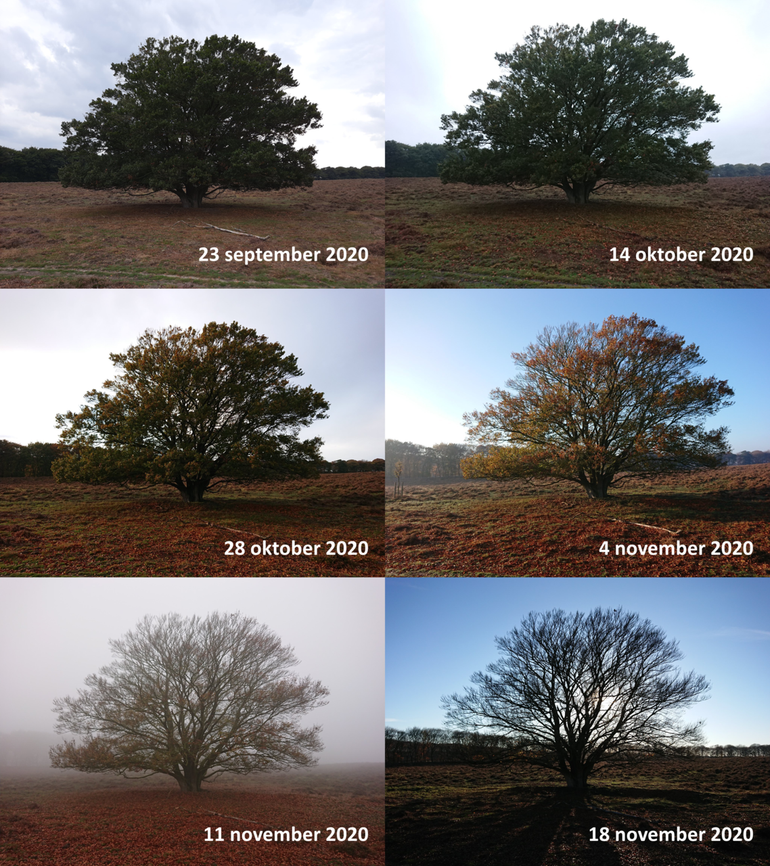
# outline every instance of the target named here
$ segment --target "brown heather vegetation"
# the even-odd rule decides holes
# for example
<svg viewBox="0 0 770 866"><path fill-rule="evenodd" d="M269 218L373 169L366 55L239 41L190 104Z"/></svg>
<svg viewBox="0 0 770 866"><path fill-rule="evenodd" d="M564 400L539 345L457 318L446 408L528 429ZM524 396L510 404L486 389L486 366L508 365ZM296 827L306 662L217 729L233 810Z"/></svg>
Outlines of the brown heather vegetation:
<svg viewBox="0 0 770 866"><path fill-rule="evenodd" d="M382 287L384 279L384 180L376 179L316 181L311 189L290 189L268 192L226 192L197 210L182 209L175 194L165 193L139 197L118 191L96 191L62 187L58 182L0 184L0 287L102 288L109 287ZM318 262L226 263L226 250L289 250L293 247L300 251L321 250ZM367 262L327 262L327 248L367 247L369 255ZM196 226L206 223L270 238L264 241ZM200 247L218 247L220 260L200 262Z"/></svg>
<svg viewBox="0 0 770 866"><path fill-rule="evenodd" d="M387 576L536 576L541 577L644 576L770 576L770 463L666 475L655 479L635 480L621 489L612 489L608 500L590 500L578 485L567 482L486 481L440 480L433 484L406 485L403 497L395 500L390 485L386 510ZM615 555L615 545L704 544L703 555ZM753 542L752 555L712 555L712 541ZM609 555L602 554L599 549L602 542L609 541ZM638 526L637 522L670 531Z"/></svg>
<svg viewBox="0 0 770 866"><path fill-rule="evenodd" d="M141 781L127 781L111 776L93 776L73 771L0 769L0 864L31 866L220 866L246 863L261 866L383 866L384 860L383 770L375 765L340 764L289 773L221 777L196 794L182 794L172 779L156 777ZM294 827L299 831L319 830L318 841L296 842L230 841L230 831L290 830ZM367 827L368 841L326 841L328 827ZM216 839L216 827L222 827L223 842L206 842L206 827Z"/></svg>
<svg viewBox="0 0 770 866"><path fill-rule="evenodd" d="M706 183L669 187L609 188L585 206L569 205L563 191L549 187L528 191L501 186L442 185L438 178L387 178L386 225L386 285L393 287L665 287L766 287L770 285L770 177L742 178L712 178ZM648 249L706 251L702 262L636 262L635 252ZM752 262L711 261L711 247L753 247ZM612 247L630 249L630 261L611 262Z"/></svg>
<svg viewBox="0 0 770 866"><path fill-rule="evenodd" d="M558 774L534 767L443 765L393 768L386 770L386 838L388 866L764 866L770 862L770 758L695 758L683 760L651 760L636 767L615 768L595 777L584 801L569 791ZM615 841L615 830L704 830L703 842ZM752 842L712 841L712 827L753 828ZM590 841L591 828L609 827L611 842Z"/></svg>
<svg viewBox="0 0 770 866"><path fill-rule="evenodd" d="M226 485L206 494L203 503L185 503L174 488L127 489L118 485L57 484L52 478L0 478L0 575L29 576L333 576L382 576L384 564L384 473L323 474L320 478L276 483ZM293 540L300 544L320 544L317 555L251 555L249 548L256 543L289 543ZM368 541L368 554L328 554L326 542ZM245 542L245 555L225 555L227 541Z"/></svg>

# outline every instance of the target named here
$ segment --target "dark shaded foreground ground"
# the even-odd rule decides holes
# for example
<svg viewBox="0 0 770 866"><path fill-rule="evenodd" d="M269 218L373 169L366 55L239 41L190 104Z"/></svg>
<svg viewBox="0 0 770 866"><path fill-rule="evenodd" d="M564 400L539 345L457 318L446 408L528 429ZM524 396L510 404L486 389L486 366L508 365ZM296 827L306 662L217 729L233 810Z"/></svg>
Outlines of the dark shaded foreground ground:
<svg viewBox="0 0 770 866"><path fill-rule="evenodd" d="M534 576L544 577L637 576L770 576L770 463L670 475L652 480L637 480L603 500L590 500L578 485L567 482L530 484L524 481L465 481L457 478L435 483L407 479L402 498L394 499L392 485L387 492L387 574L391 576Z"/></svg>
<svg viewBox="0 0 770 866"><path fill-rule="evenodd" d="M770 283L770 177L712 178L705 184L631 188L611 187L584 206L570 205L562 191L551 186L539 189L440 183L438 178L386 178L386 285L392 287L581 287L767 287ZM665 260L665 252L671 252L674 260Z"/></svg>
<svg viewBox="0 0 770 866"><path fill-rule="evenodd" d="M597 777L586 802L574 799L558 775L536 768L520 767L512 771L503 767L448 765L391 768L387 770L386 844L388 866L766 866L770 861L770 758L695 758L684 763L656 760L637 768ZM616 832L678 830L703 832L701 841L627 841L616 841ZM730 837L751 827L752 841L712 841L713 828L729 828ZM591 841L593 827L597 838L608 827L610 841Z"/></svg>
<svg viewBox="0 0 770 866"><path fill-rule="evenodd" d="M31 576L382 576L384 565L384 472L326 474L317 479L258 484L231 484L208 493L202 503L185 503L174 488L128 489L115 485L58 484L51 478L0 478L0 575ZM251 553L254 544L263 552L265 545L289 545L288 553Z"/></svg>

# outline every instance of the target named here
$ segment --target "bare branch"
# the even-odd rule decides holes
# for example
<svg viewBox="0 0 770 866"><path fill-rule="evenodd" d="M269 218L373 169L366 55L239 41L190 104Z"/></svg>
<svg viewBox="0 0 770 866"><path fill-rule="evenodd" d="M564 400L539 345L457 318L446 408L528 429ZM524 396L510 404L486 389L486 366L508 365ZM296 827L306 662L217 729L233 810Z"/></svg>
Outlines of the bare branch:
<svg viewBox="0 0 770 866"><path fill-rule="evenodd" d="M571 788L584 789L590 774L605 764L637 759L646 754L680 754L681 748L701 743L701 724L683 725L679 719L682 709L703 699L709 687L705 679L692 673L677 675L673 663L683 657L675 641L666 641L663 632L636 614L597 609L588 614L578 613L569 615L560 610L529 615L518 629L496 639L501 658L470 678L475 687L441 699L449 722L465 728L509 737L513 759L560 771Z"/></svg>
<svg viewBox="0 0 770 866"><path fill-rule="evenodd" d="M182 790L199 790L203 781L226 772L245 773L314 765L312 753L321 749L320 727L300 728L299 717L324 703L328 690L319 683L289 675L289 669L298 663L290 648L282 646L278 637L249 617L214 613L206 618L183 619L177 615L144 618L133 632L110 642L115 661L85 679L87 689L79 691L77 698L56 699L53 706L58 715L57 732L69 731L84 736L83 745L67 742L51 749L52 766L92 772L142 773L142 777L158 773L174 776Z"/></svg>

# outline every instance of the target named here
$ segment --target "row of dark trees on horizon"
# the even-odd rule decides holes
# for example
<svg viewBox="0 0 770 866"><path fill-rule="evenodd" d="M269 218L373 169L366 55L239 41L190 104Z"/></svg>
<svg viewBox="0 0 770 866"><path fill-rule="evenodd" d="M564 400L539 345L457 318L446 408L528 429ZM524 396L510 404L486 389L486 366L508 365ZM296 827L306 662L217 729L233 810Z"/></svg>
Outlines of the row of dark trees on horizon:
<svg viewBox="0 0 770 866"><path fill-rule="evenodd" d="M48 148L26 147L19 151L8 147L0 146L0 182L50 182L59 180L59 169L63 167L66 161L65 153L61 149Z"/></svg>
<svg viewBox="0 0 770 866"><path fill-rule="evenodd" d="M63 455L64 446L59 443L48 443L36 442L25 446L5 440L0 440L0 477L41 477L52 476L52 462ZM370 461L362 460L349 460L323 461L320 465L320 471L325 474L331 473L336 474L343 473L381 471L385 471L385 460L378 458Z"/></svg>
<svg viewBox="0 0 770 866"><path fill-rule="evenodd" d="M432 764L488 763L503 759L522 750L509 738L499 735L434 728L411 728L405 731L387 727L385 731L385 766L402 766ZM683 755L694 757L770 757L770 744L754 744L749 746L728 744L724 745L685 747L681 750Z"/></svg>
<svg viewBox="0 0 770 866"><path fill-rule="evenodd" d="M402 468L402 477L408 479L420 479L458 477L462 477L461 460L478 452L486 453L489 446L476 446L467 444L439 443L430 447L388 438L386 442L385 458L387 478L392 481L396 464L400 461ZM760 464L770 462L770 451L753 450L724 455L726 466Z"/></svg>
<svg viewBox="0 0 770 866"><path fill-rule="evenodd" d="M52 476L51 466L54 460L62 455L62 446L57 443L47 443L37 442L26 445L21 445L5 440L0 440L0 477L29 477Z"/></svg>
<svg viewBox="0 0 770 866"><path fill-rule="evenodd" d="M323 461L319 468L322 473L338 473L384 471L389 480L393 478L396 463L401 462L403 478L414 479L462 477L461 460L477 452L486 450L487 446L476 446L452 443L439 443L431 447L392 439L387 439L385 447L385 459ZM58 443L45 443L39 442L23 445L0 439L0 477L43 477L52 475L51 464L62 455L62 445ZM770 463L770 451L755 450L726 455L726 465L745 465Z"/></svg>
<svg viewBox="0 0 770 866"><path fill-rule="evenodd" d="M404 479L458 477L462 475L460 463L462 459L480 450L484 450L484 445L479 448L465 444L441 443L428 447L410 442L405 442L387 438L385 448L386 473L390 480L393 476L396 463L400 462Z"/></svg>
<svg viewBox="0 0 770 866"><path fill-rule="evenodd" d="M65 165L67 157L62 149L29 147L17 150L7 147L0 147L0 182L51 182L59 180L59 169ZM338 179L381 178L385 177L385 166L367 166L359 167L347 167L339 166L318 168L314 176L316 180Z"/></svg>
<svg viewBox="0 0 770 866"><path fill-rule="evenodd" d="M413 146L389 139L386 143L385 158L385 177L438 177L440 164L450 155L453 149L444 144L421 143ZM708 173L712 177L733 177L770 176L770 163L758 164L725 164L713 167Z"/></svg>

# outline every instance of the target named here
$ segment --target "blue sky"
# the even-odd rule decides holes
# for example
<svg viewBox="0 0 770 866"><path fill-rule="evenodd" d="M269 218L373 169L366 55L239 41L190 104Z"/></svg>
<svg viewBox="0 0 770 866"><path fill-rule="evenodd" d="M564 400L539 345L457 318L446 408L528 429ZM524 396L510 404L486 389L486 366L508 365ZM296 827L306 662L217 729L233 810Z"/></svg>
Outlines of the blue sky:
<svg viewBox="0 0 770 866"><path fill-rule="evenodd" d="M694 369L695 375L726 380L735 392L734 405L704 420L708 430L727 425L732 452L770 449L770 389L767 372L770 367L770 343L767 338L767 324L770 319L770 290L766 289L593 289L469 289L465 290L393 289L386 291L386 437L431 446L440 442L463 442L467 432L462 423L463 412L484 409L492 389L502 386L519 372L510 357L513 351L524 351L546 327L570 322L599 324L609 315L626 316L637 312L698 346L707 363Z"/></svg>
<svg viewBox="0 0 770 866"><path fill-rule="evenodd" d="M766 579L736 578L671 579L661 578L386 578L386 725L403 730L412 727L445 727L440 697L464 690L474 672L485 669L500 656L493 638L509 633L530 612L561 608L567 612L590 611L596 607L619 608L637 613L677 641L685 657L678 663L681 670L703 674L711 683L711 697L689 709L683 717L689 721L706 720L705 739L711 745L766 743L770 740L770 693L765 686L770 658L770 584Z"/></svg>
<svg viewBox="0 0 770 866"><path fill-rule="evenodd" d="M521 44L534 26L548 27L560 23L588 28L594 20L626 20L674 46L675 52L687 56L692 77L682 83L714 95L721 108L718 123L704 123L700 130L690 133L689 142L709 140L715 145L710 157L716 163L760 163L770 161L770 66L767 62L766 34L770 28L770 6L766 0L628 0L540 0L536 3L513 3L508 0L477 0L465 14L447 14L445 0L390 0L387 17L387 137L411 145L442 142L441 114L464 111L470 103L469 94L505 74L494 57Z"/></svg>

